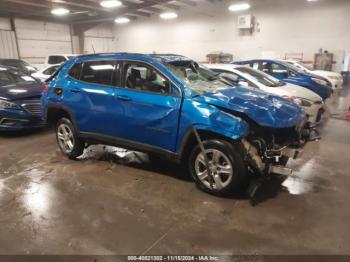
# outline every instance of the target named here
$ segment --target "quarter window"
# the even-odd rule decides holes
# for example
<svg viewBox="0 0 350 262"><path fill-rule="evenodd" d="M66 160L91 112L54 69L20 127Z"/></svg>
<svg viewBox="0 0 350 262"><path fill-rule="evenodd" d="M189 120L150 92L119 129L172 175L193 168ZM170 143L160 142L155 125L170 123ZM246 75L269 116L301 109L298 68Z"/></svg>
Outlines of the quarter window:
<svg viewBox="0 0 350 262"><path fill-rule="evenodd" d="M141 64L133 63L125 64L124 69L125 74L124 77L125 82L124 87L129 89L133 89L142 91L158 93L163 94L167 94L171 91L169 90L170 86L169 82L154 69L148 66Z"/></svg>
<svg viewBox="0 0 350 262"><path fill-rule="evenodd" d="M82 69L82 64L80 63L78 63L74 65L69 72L69 76L70 76L78 80L80 80L80 77Z"/></svg>
<svg viewBox="0 0 350 262"><path fill-rule="evenodd" d="M43 72L43 74L47 75L51 75L54 74L59 67L60 66L55 66L51 67L47 69Z"/></svg>
<svg viewBox="0 0 350 262"><path fill-rule="evenodd" d="M89 62L85 62L83 66L83 69L80 80L86 82L96 84L108 85L112 85L113 81L113 77L116 66L116 65L115 61L93 61Z"/></svg>

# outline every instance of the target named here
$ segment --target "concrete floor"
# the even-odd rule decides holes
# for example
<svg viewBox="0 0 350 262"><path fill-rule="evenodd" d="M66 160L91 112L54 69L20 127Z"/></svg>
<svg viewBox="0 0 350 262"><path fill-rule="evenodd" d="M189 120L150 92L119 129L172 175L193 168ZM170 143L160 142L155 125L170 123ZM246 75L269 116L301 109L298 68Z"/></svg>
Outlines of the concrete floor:
<svg viewBox="0 0 350 262"><path fill-rule="evenodd" d="M199 191L177 166L166 162L147 162L147 155L118 151L119 158L112 148L93 147L80 161L71 161L63 157L59 151L52 131L47 131L0 137L0 254L227 254L350 254L350 131L350 122L329 118L321 128L323 139L318 142L309 143L300 159L289 164L295 171L295 175L286 180L274 179L262 189L259 206L252 207L245 195L227 199L217 198ZM331 112L341 112L350 106L349 87L333 97L328 103Z"/></svg>

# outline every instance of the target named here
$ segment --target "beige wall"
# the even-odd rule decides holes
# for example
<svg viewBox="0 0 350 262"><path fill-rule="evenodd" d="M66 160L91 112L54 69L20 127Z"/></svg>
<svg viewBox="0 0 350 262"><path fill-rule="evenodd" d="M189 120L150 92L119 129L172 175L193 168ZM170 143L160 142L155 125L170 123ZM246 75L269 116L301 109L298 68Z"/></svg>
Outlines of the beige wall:
<svg viewBox="0 0 350 262"><path fill-rule="evenodd" d="M245 59L271 55L283 58L286 53L304 53L304 60L311 60L320 47L334 53L336 62L335 70L339 71L343 58L344 50L350 50L350 0L321 0L315 3L308 3L304 0L264 0L254 1L249 12L255 16L260 28L259 32L255 31L252 35L240 33L236 26L237 14L230 13L227 8L231 0L216 1L212 3L203 0L196 8L182 8L179 12L179 18L172 21L163 21L156 15L150 18L141 18L126 25L117 25L107 24L93 28L85 33L85 43L84 52L93 53L93 46L96 52L140 52L177 53L186 55L200 61L205 60L207 54L213 51L222 51L234 54L235 59ZM19 19L15 19L19 45L20 56L29 62L39 64L44 62L44 57L50 53L72 53L72 47L76 50L77 41L72 41L68 25ZM8 19L0 17L0 30L10 30L11 26Z"/></svg>
<svg viewBox="0 0 350 262"><path fill-rule="evenodd" d="M282 57L287 53L304 53L304 60L312 60L315 53L322 48L334 53L336 62L335 70L340 70L344 51L350 49L350 1L344 0L324 0L314 3L309 3L304 0L270 0L254 1L253 8L248 12L255 16L261 32L255 32L251 35L239 33L236 25L237 14L230 13L227 9L229 1L208 3L205 11L193 15L194 9L181 12L178 19L171 21L162 21L156 16L151 19L140 19L126 25L115 25L116 47L118 51L140 52L177 53L189 56L200 61L205 60L206 54L215 51L222 51L234 54L235 59L258 58L267 54Z"/></svg>

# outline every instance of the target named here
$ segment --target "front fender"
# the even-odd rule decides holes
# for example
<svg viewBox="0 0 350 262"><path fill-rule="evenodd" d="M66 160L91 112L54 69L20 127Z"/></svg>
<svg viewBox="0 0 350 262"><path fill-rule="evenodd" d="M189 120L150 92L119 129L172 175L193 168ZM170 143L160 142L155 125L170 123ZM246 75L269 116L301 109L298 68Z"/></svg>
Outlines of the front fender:
<svg viewBox="0 0 350 262"><path fill-rule="evenodd" d="M249 126L247 122L240 118L229 114L222 111L218 111L209 116L209 124L194 124L193 126L199 131L205 131L215 133L233 140L237 140L247 135L249 130Z"/></svg>
<svg viewBox="0 0 350 262"><path fill-rule="evenodd" d="M181 143L179 145L177 149L177 153L182 157L186 153L186 149L191 142L195 139L193 128L197 130L199 134L208 133L212 135L224 138L231 140L239 140L244 137L249 133L249 125L247 122L240 118L218 110L214 113L209 116L204 123L193 123L190 125L188 125L186 130L180 138Z"/></svg>

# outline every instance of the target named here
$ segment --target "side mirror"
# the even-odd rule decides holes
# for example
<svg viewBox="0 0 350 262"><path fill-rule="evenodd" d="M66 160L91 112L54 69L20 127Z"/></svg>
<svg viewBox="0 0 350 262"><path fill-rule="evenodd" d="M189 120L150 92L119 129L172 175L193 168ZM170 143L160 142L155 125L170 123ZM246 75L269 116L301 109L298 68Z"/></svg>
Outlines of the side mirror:
<svg viewBox="0 0 350 262"><path fill-rule="evenodd" d="M245 87L249 87L249 85L247 81L242 81L242 80L238 82L238 85L241 86Z"/></svg>

